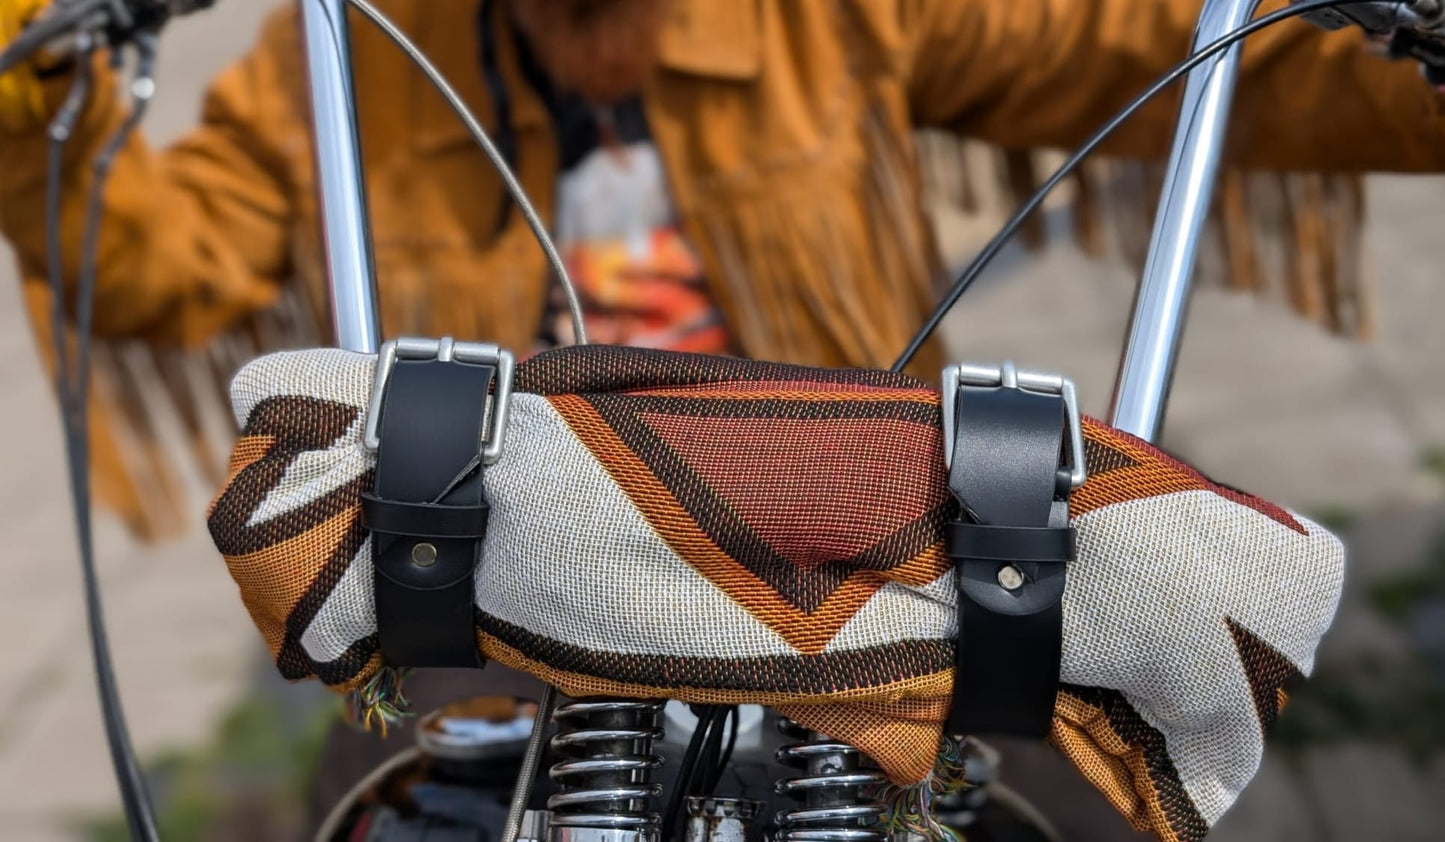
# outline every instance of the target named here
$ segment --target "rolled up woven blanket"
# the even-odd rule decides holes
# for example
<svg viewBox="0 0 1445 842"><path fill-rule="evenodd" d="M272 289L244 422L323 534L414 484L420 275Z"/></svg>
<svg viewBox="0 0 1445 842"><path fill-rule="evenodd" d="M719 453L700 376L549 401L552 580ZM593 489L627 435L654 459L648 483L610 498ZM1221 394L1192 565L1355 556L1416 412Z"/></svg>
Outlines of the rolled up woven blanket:
<svg viewBox="0 0 1445 842"><path fill-rule="evenodd" d="M476 591L476 640L485 657L534 673L568 694L764 704L866 752L900 785L930 775L950 705L956 597L942 529L958 512L944 477L938 392L909 377L876 371L814 369L731 359L591 345L545 353L518 366L505 452L484 475L491 515ZM1210 480L1138 439L1086 419L1085 448L1090 477L1069 505L1079 545L1065 591L1063 660L1051 739L1134 824L1167 840L1199 840L1232 803L1261 762L1264 733L1283 706L1287 683L1308 673L1341 593L1344 553L1337 538L1298 515ZM354 691L384 667L377 647L370 544L360 522L361 492L372 486L374 459L361 442L375 359L334 349L272 354L245 367L231 389L242 430L227 483L209 511L210 530L283 674Z"/></svg>

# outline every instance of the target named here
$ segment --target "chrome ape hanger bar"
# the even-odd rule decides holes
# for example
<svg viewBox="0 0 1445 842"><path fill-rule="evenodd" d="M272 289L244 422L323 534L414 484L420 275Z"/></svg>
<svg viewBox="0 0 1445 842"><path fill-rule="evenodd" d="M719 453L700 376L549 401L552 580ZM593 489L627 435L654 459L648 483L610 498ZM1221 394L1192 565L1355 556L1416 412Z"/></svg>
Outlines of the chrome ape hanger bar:
<svg viewBox="0 0 1445 842"><path fill-rule="evenodd" d="M376 354L380 346L380 325L377 288L356 114L350 40L346 14L346 0L303 0L302 13L314 131L314 143L323 243L335 341L341 349Z"/></svg>
<svg viewBox="0 0 1445 842"><path fill-rule="evenodd" d="M1132 320L1117 377L1110 424L1152 443L1160 433L1186 319L1198 248L1209 212L1224 145L1242 45L1237 44L1189 73L1142 280L1137 290ZM1195 37L1195 51L1249 23L1261 0L1205 0Z"/></svg>

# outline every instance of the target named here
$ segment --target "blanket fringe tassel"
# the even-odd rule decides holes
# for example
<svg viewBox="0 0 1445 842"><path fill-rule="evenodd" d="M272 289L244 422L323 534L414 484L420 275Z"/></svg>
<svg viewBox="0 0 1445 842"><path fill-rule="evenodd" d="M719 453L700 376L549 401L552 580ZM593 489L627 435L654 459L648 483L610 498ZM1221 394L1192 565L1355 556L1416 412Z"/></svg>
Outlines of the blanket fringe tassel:
<svg viewBox="0 0 1445 842"><path fill-rule="evenodd" d="M907 833L924 839L951 842L963 842L962 837L955 831L939 823L934 817L934 803L936 799L961 792L972 786L965 777L965 742L963 737L944 737L940 742L940 749L933 769L925 779L909 786L885 785L877 795L886 806L885 825L892 836Z"/></svg>
<svg viewBox="0 0 1445 842"><path fill-rule="evenodd" d="M389 728L414 715L408 710L410 703L404 692L404 683L409 670L385 666L359 688L347 694L345 716L347 723L369 732L375 724L383 739L388 735Z"/></svg>

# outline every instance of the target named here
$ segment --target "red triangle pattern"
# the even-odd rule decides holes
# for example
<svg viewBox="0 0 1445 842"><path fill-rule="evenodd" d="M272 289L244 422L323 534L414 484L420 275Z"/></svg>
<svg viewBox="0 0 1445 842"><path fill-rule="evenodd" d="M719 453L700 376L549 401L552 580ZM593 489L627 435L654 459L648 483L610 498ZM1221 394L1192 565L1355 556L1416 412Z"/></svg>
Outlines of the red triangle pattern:
<svg viewBox="0 0 1445 842"><path fill-rule="evenodd" d="M900 524L922 518L945 502L942 491L946 486L941 463L926 483L897 469L898 454L928 452L937 448L938 432L926 426L893 419L861 418L815 419L800 425L796 419L736 418L639 413L639 418L772 551L803 570L858 557L898 530ZM830 441L830 448L818 448L819 439ZM888 501L885 511L876 501Z"/></svg>

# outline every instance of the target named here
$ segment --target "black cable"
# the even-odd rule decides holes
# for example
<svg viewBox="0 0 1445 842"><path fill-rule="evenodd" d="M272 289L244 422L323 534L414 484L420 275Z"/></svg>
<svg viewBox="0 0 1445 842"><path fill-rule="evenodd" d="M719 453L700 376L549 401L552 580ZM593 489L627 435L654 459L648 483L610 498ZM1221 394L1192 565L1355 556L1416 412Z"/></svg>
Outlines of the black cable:
<svg viewBox="0 0 1445 842"><path fill-rule="evenodd" d="M702 796L714 795L729 765L736 745L739 722L739 708L735 705L719 708L714 732L710 734L706 757L710 761L704 768L708 770L699 785L693 788L692 794Z"/></svg>
<svg viewBox="0 0 1445 842"><path fill-rule="evenodd" d="M728 720L731 726L726 746L719 761L717 776L719 780L730 764L736 746L740 724L740 710L738 706L732 706L728 712Z"/></svg>
<svg viewBox="0 0 1445 842"><path fill-rule="evenodd" d="M157 823L125 721L109 647L94 556L94 541L90 502L88 401L89 361L97 249L105 177L114 158L143 115L146 97L136 97L136 107L107 143L95 164L95 175L86 210L79 283L77 288L76 357L72 364L66 327L66 295L61 243L60 198L64 151L90 90L92 46L88 42L82 50L80 68L64 105L52 124L46 208L48 276L52 298L52 320L57 357L57 389L61 406L71 496L75 519L94 669L110 754L132 839L154 842L159 838ZM138 77L149 77L153 64L153 43L147 41L140 46L142 59Z"/></svg>
<svg viewBox="0 0 1445 842"><path fill-rule="evenodd" d="M71 368L69 343L64 341L66 334L66 297L64 285L63 247L61 233L61 197L65 152L88 98L92 82L91 58L94 52L94 43L86 39L80 46L80 65L65 99L48 127L47 187L45 213L47 279L51 294L51 327L56 349L56 384L63 411L69 412L71 395L67 387Z"/></svg>
<svg viewBox="0 0 1445 842"><path fill-rule="evenodd" d="M719 762L722 751L723 730L728 708L720 706L714 709L710 718L709 731L687 790L688 796L706 796L714 793L720 777Z"/></svg>
<svg viewBox="0 0 1445 842"><path fill-rule="evenodd" d="M1043 183L979 253L957 279L926 322L890 369L896 373L907 367L953 307L1054 188L1144 104L1199 65L1252 34L1286 20L1324 8L1347 5L1358 0L1307 0L1260 17L1209 44L1175 67L1113 117Z"/></svg>
<svg viewBox="0 0 1445 842"><path fill-rule="evenodd" d="M156 53L156 38L154 34L141 33L132 37L137 53L137 64L132 86L132 109L92 163L92 184L86 210L77 296L77 368L76 381L77 397L83 401L87 394L90 378L89 347L92 335L95 289L97 280L99 237L104 209L104 187L116 158L144 119L153 96Z"/></svg>
<svg viewBox="0 0 1445 842"><path fill-rule="evenodd" d="M691 785L703 745L712 726L715 706L701 705L691 708L698 719L686 750L663 818L662 826L664 838L672 838L676 831L681 817L684 803L690 793Z"/></svg>

